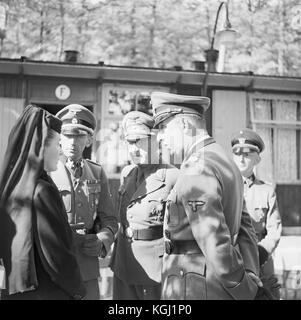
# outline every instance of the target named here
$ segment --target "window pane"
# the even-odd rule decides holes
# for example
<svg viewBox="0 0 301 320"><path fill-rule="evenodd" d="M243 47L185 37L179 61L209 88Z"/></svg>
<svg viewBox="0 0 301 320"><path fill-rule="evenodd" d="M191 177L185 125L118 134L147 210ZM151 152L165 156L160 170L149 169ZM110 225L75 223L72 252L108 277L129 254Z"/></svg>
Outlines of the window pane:
<svg viewBox="0 0 301 320"><path fill-rule="evenodd" d="M108 116L119 116L121 117L127 113L136 110L144 112L152 115L152 110L149 102L150 100L150 95L151 91L145 92L138 92L134 90L128 90L117 88L109 90L108 103Z"/></svg>
<svg viewBox="0 0 301 320"><path fill-rule="evenodd" d="M290 129L275 129L275 134L276 140L275 138L276 169L275 173L278 181L286 181L288 182L297 180L297 137L296 130Z"/></svg>
<svg viewBox="0 0 301 320"><path fill-rule="evenodd" d="M272 139L272 133L273 133L271 128L267 128L257 127L256 132L260 135L263 140L265 144L265 148L263 152L261 154L261 161L257 167L256 171L256 175L261 179L265 181L272 182L274 182L274 163L273 158L274 160L273 153L274 153Z"/></svg>
<svg viewBox="0 0 301 320"><path fill-rule="evenodd" d="M254 107L254 116L255 120L271 120L272 118L271 100L263 99L253 99Z"/></svg>
<svg viewBox="0 0 301 320"><path fill-rule="evenodd" d="M271 103L273 103L273 120L290 121L296 121L297 119L297 102L295 101L281 100L275 100Z"/></svg>

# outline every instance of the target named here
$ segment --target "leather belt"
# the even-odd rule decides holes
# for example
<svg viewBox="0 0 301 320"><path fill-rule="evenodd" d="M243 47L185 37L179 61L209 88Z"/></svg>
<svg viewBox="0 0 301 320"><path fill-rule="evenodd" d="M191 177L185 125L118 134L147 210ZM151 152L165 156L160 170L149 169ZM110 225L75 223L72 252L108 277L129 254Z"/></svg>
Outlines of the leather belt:
<svg viewBox="0 0 301 320"><path fill-rule="evenodd" d="M196 253L204 255L202 251L195 240L165 240L164 245L165 243L165 252L168 254L192 254ZM237 234L232 237L234 244L236 243L237 239Z"/></svg>
<svg viewBox="0 0 301 320"><path fill-rule="evenodd" d="M176 240L172 241L170 240L166 240L165 243L165 252L170 255L171 254L192 254L194 253L203 254L196 241L194 240Z"/></svg>
<svg viewBox="0 0 301 320"><path fill-rule="evenodd" d="M121 231L127 238L137 240L154 240L158 239L163 238L163 227L162 225L154 226L149 228L143 229L133 229L133 228L122 225L121 227Z"/></svg>

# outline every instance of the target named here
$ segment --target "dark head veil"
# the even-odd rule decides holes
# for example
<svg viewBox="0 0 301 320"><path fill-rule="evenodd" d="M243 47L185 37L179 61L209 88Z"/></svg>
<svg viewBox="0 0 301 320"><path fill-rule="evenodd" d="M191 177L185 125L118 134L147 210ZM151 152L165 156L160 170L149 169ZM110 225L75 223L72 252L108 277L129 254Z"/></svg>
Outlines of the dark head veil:
<svg viewBox="0 0 301 320"><path fill-rule="evenodd" d="M7 288L10 294L31 290L37 287L37 283L33 252L32 213L33 196L37 181L44 171L44 161L43 157L46 138L50 129L60 132L61 125L61 121L43 109L30 105L25 108L10 133L4 160L0 173L0 258L3 259L8 279Z"/></svg>

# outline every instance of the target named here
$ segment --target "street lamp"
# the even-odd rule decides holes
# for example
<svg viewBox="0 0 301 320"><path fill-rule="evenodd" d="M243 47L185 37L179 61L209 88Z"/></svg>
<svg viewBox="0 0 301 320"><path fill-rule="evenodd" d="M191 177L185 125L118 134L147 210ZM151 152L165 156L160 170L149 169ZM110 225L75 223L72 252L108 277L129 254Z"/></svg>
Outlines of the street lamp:
<svg viewBox="0 0 301 320"><path fill-rule="evenodd" d="M216 63L218 59L219 55L219 51L214 48L214 44L216 39L220 45L228 45L234 42L239 32L233 29L229 19L229 15L228 0L226 1L221 1L217 11L213 32L213 34L211 42L210 49L206 50L205 51L207 66L206 72L203 84L203 95L206 96L207 92L207 80L209 72L216 72ZM226 19L223 30L216 32L218 20L219 18L220 12L223 6L225 6L226 12Z"/></svg>

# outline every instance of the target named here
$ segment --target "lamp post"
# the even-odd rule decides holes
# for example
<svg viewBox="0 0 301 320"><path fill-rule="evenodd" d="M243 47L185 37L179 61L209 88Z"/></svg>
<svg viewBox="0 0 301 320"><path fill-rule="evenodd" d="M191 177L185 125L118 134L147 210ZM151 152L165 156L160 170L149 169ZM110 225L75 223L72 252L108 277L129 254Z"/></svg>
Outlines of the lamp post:
<svg viewBox="0 0 301 320"><path fill-rule="evenodd" d="M203 83L203 95L206 96L207 94L207 84L208 76L210 72L216 72L216 63L218 59L219 55L219 51L214 48L215 40L218 39L219 44L224 45L228 44L233 43L238 33L233 29L229 19L229 15L228 0L226 1L221 1L217 11L213 32L213 35L211 41L210 49L206 50L205 51L207 66L206 72ZM216 31L219 17L221 10L223 6L225 6L226 12L226 20L223 29L217 32Z"/></svg>

